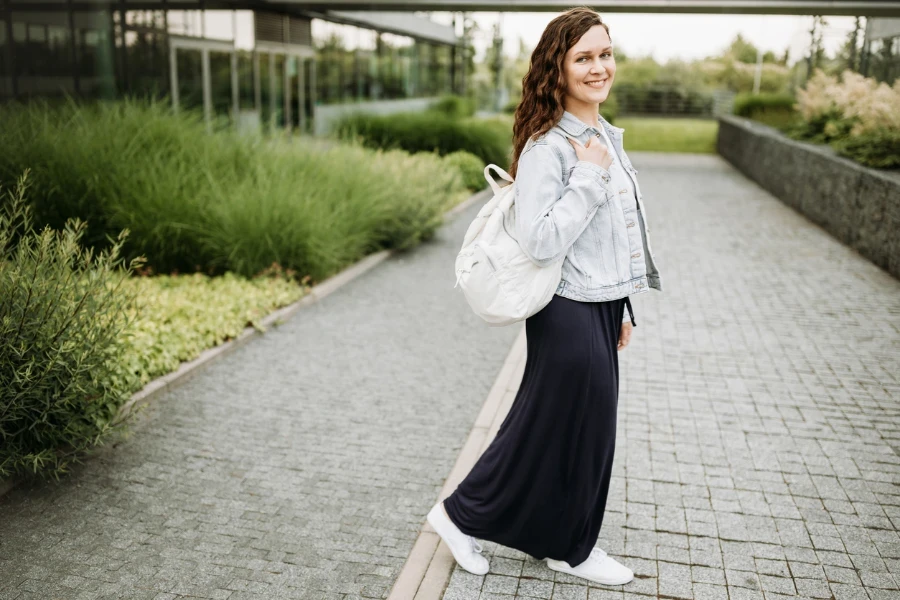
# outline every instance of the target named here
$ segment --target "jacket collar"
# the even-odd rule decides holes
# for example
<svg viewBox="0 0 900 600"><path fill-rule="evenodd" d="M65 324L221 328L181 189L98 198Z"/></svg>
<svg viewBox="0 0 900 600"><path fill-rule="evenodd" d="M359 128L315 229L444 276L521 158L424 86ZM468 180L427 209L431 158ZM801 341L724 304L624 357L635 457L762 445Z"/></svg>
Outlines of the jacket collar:
<svg viewBox="0 0 900 600"><path fill-rule="evenodd" d="M564 111L563 115L558 124L560 128L570 135L578 137L587 130L589 130L594 133L599 133L598 129L583 122L570 112ZM611 139L620 139L624 129L612 125L598 113L598 119L600 123L604 128Z"/></svg>

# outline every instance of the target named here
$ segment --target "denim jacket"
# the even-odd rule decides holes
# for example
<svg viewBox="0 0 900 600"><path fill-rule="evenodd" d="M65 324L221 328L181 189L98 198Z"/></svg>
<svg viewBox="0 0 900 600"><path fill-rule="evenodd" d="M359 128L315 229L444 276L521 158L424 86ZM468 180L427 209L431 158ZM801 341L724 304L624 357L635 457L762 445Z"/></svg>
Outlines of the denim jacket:
<svg viewBox="0 0 900 600"><path fill-rule="evenodd" d="M661 291L661 283L647 233L645 210L635 170L623 149L623 129L611 125L602 116L598 116L623 166L633 182L635 194L631 194L628 186L616 181L610 172L594 163L579 160L568 137L576 138L583 146L591 136L601 135L599 130L584 123L566 110L560 121L549 131L535 140L528 140L519 157L515 189L516 234L522 249L534 263L545 267L564 255L561 280L555 294L576 300L588 302L609 301L648 291L653 288Z"/></svg>

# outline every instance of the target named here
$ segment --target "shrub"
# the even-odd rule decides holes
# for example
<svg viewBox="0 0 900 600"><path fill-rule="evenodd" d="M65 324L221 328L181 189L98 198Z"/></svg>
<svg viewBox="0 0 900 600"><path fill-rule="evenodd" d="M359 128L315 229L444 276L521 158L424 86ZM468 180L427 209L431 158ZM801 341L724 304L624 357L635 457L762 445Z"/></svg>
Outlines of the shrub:
<svg viewBox="0 0 900 600"><path fill-rule="evenodd" d="M136 391L154 378L176 370L181 362L194 359L204 350L236 337L249 325L257 328L259 320L274 309L291 303L303 296L307 289L290 280L289 273L276 273L249 279L229 273L219 277L209 277L199 273L176 276L133 277L124 282L124 288L136 297L136 302L129 311L130 323L122 335L122 343L116 370L134 382L131 391Z"/></svg>
<svg viewBox="0 0 900 600"><path fill-rule="evenodd" d="M733 111L735 115L749 118L753 118L754 114L761 111L774 110L793 111L796 101L792 95L784 94L760 93L762 94L742 93L735 96Z"/></svg>
<svg viewBox="0 0 900 600"><path fill-rule="evenodd" d="M883 130L843 138L835 141L832 145L839 154L872 168L889 169L900 168L900 131L892 130Z"/></svg>
<svg viewBox="0 0 900 600"><path fill-rule="evenodd" d="M900 135L900 79L892 87L848 70L843 71L840 80L817 69L804 90L798 90L798 107L803 121L787 129L787 134L794 138L823 143L829 143L841 154L868 166L884 168L900 165L900 156L896 141Z"/></svg>
<svg viewBox="0 0 900 600"><path fill-rule="evenodd" d="M474 116L476 109L474 98L451 95L446 95L430 106L430 110L437 112L451 118L462 118Z"/></svg>
<svg viewBox="0 0 900 600"><path fill-rule="evenodd" d="M461 182L439 159L415 157L399 151L388 153L339 144L324 150L304 144L245 137L229 131L209 135L200 117L187 111L174 116L164 103L126 102L85 106L70 102L57 110L39 102L26 106L0 106L0 182L32 164L37 183L29 190L38 223L61 227L67 217L87 218L86 245L106 248L108 236L125 227L132 232L123 248L124 257L145 256L158 273L203 271L212 275L232 271L249 278L274 262L319 281L376 249L405 246L430 235L448 203L462 192Z"/></svg>
<svg viewBox="0 0 900 600"><path fill-rule="evenodd" d="M81 220L68 221L62 231L45 228L38 233L33 229L31 212L24 199L26 185L24 175L13 192L7 191L0 212L0 441L0 476L30 473L58 476L88 448L99 443L111 430L111 422L134 384L115 370L120 332L128 325L127 313L135 298L122 289L122 282L139 261L125 265L119 255L127 231L118 236L107 251L95 254L80 245L86 228Z"/></svg>
<svg viewBox="0 0 900 600"><path fill-rule="evenodd" d="M348 117L340 122L335 130L337 137L344 139L359 139L366 147L387 149L398 148L411 152L436 152L442 156L458 150L464 150L476 155L487 163L495 163L501 166L508 164L508 142L493 129L485 126L477 119L467 119L459 120L442 115L422 113L410 113L385 116L358 114Z"/></svg>
<svg viewBox="0 0 900 600"><path fill-rule="evenodd" d="M487 183L484 176L485 163L478 157L465 151L456 151L445 156L444 160L453 167L459 170L463 181L466 188L472 191L477 191L486 187Z"/></svg>

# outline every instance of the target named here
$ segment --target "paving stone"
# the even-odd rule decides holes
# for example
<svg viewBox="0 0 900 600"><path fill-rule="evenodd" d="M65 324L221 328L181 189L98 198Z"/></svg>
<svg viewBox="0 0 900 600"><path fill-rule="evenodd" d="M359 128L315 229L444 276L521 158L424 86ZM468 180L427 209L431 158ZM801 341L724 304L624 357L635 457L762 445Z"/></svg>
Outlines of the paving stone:
<svg viewBox="0 0 900 600"><path fill-rule="evenodd" d="M520 551L485 542L492 571L484 578L453 568L444 600L555 598L645 600L649 597L745 600L789 598L894 600L900 575L900 382L895 364L900 341L900 283L738 174L719 157L635 153L666 292L634 296L637 326L630 347L620 355L620 396L616 459L600 546L636 572L636 580L619 589L556 573ZM0 596L30 597L162 598L189 594L202 598L345 600L386 598L519 330L485 328L452 289L452 263L465 229L479 207L475 206L437 232L435 239L389 261L155 400L126 441L107 446L63 481L17 488L0 500Z"/></svg>
<svg viewBox="0 0 900 600"><path fill-rule="evenodd" d="M586 600L588 596L588 590L586 585L561 583L557 582L554 585L552 596L552 600Z"/></svg>
<svg viewBox="0 0 900 600"><path fill-rule="evenodd" d="M550 581L522 577L519 580L517 591L517 596L545 599L551 598L553 590L554 583Z"/></svg>
<svg viewBox="0 0 900 600"><path fill-rule="evenodd" d="M515 595L519 579L515 577L487 574L482 588L482 592L501 593Z"/></svg>

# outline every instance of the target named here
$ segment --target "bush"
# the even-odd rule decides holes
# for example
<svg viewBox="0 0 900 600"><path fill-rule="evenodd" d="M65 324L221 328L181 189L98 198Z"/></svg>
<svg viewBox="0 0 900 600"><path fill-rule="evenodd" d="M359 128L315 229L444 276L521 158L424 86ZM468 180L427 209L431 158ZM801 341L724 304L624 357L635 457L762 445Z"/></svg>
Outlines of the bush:
<svg viewBox="0 0 900 600"><path fill-rule="evenodd" d="M200 117L187 111L174 116L164 103L126 102L85 106L70 102L57 110L37 101L27 106L0 106L0 182L32 165L36 181L30 192L37 223L61 227L68 217L88 219L84 240L88 246L108 247L108 236L126 227L132 232L122 250L125 257L145 256L157 273L202 271L211 274L232 271L249 278L274 262L319 281L375 250L408 246L432 234L448 203L464 191L457 177L436 157L410 156L403 152L376 152L343 144L324 150L296 143L244 137L230 131L209 135Z"/></svg>
<svg viewBox="0 0 900 600"><path fill-rule="evenodd" d="M366 147L386 149L398 148L411 152L436 152L442 156L462 149L477 156L487 163L494 163L505 167L508 163L508 140L497 134L497 130L485 126L477 119L459 120L438 114L408 113L385 116L377 116L362 114L350 116L340 122L334 131L340 139L358 139Z"/></svg>
<svg viewBox="0 0 900 600"><path fill-rule="evenodd" d="M832 145L839 154L872 168L889 169L895 169L900 168L900 132L893 130L884 130L842 138L835 141Z"/></svg>
<svg viewBox="0 0 900 600"><path fill-rule="evenodd" d="M893 88L849 70L843 72L840 80L817 69L814 75L807 83L806 89L798 90L798 107L802 120L785 129L787 134L792 138L832 145L838 153L868 166L879 168L893 168L900 165L900 153L897 142L900 137L900 80L895 81Z"/></svg>
<svg viewBox="0 0 900 600"><path fill-rule="evenodd" d="M788 111L793 112L796 101L794 97L788 94L777 94L765 93L759 94L743 93L737 95L734 100L733 111L735 115L748 118L754 118L754 114L762 111L775 110Z"/></svg>
<svg viewBox="0 0 900 600"><path fill-rule="evenodd" d="M209 277L199 273L176 276L133 277L124 282L123 288L136 297L136 302L129 311L130 322L122 337L121 349L116 367L121 376L132 380L131 391L136 391L153 379L177 369L180 363L194 359L204 350L236 337L248 326L259 327L258 321L273 310L296 301L306 293L306 288L290 280L289 273L279 272L276 267L274 274L248 279L229 273L219 277Z"/></svg>
<svg viewBox="0 0 900 600"><path fill-rule="evenodd" d="M758 121L774 127L783 129L796 121L798 114L795 109L796 99L790 94L763 93L761 94L744 93L736 95L732 111L735 115Z"/></svg>
<svg viewBox="0 0 900 600"><path fill-rule="evenodd" d="M429 107L431 111L437 112L451 118L459 119L460 118L470 117L474 115L476 110L475 102L474 98L452 95L448 95L443 97Z"/></svg>
<svg viewBox="0 0 900 600"><path fill-rule="evenodd" d="M463 181L466 188L472 191L477 191L486 187L487 183L484 176L484 172L485 164L480 158L466 151L457 151L444 156L444 160L453 167L459 170Z"/></svg>
<svg viewBox="0 0 900 600"><path fill-rule="evenodd" d="M0 476L30 473L58 476L88 448L99 443L111 430L111 422L134 384L115 370L120 334L128 323L127 312L133 305L134 297L122 289L122 283L139 260L125 266L119 254L127 232L122 232L107 251L95 254L80 245L86 228L81 220L68 221L61 231L46 228L37 233L33 228L30 208L25 205L25 176L21 177L14 193L6 191L0 214L0 406Z"/></svg>

